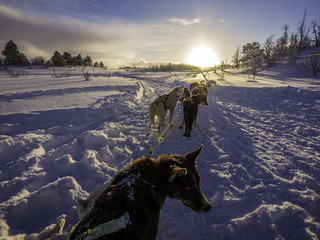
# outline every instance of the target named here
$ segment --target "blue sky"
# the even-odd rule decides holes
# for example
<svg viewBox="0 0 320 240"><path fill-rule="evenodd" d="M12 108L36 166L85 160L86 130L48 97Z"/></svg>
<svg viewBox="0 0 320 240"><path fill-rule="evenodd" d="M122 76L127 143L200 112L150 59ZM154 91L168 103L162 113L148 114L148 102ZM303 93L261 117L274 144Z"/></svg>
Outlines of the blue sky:
<svg viewBox="0 0 320 240"><path fill-rule="evenodd" d="M274 33L276 39L281 36L282 28L286 23L290 26L289 32L295 32L299 21L303 19L304 10L307 9L307 24L316 19L320 24L320 0L224 0L160 0L67 0L0 0L0 46L2 50L6 42L12 39L17 43L20 51L24 53L30 58L37 56L45 56L48 60L56 49L62 53L66 51L74 55L80 54L91 56L94 61L104 61L107 65L124 64L131 62L185 62L189 52L200 44L204 44L212 49L220 60L230 60L237 47L253 41L257 41L263 44L266 38Z"/></svg>

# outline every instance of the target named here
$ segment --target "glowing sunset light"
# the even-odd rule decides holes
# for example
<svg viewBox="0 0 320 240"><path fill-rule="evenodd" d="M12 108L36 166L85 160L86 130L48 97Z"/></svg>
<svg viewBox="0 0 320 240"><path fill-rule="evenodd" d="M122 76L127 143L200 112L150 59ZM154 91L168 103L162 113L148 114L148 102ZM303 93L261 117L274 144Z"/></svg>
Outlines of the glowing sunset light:
<svg viewBox="0 0 320 240"><path fill-rule="evenodd" d="M198 66L204 68L208 67L212 67L219 64L219 61L216 55L211 49L204 45L200 45L202 46L197 47L192 50L191 51L188 56L187 63L191 65Z"/></svg>

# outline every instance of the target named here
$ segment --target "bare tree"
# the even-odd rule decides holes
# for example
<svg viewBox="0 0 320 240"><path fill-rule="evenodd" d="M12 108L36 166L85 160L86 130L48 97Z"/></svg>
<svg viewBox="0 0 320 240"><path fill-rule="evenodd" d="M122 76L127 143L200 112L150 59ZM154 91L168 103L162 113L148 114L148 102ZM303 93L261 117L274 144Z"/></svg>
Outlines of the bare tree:
<svg viewBox="0 0 320 240"><path fill-rule="evenodd" d="M232 62L237 70L240 66L240 51L238 46L233 57L232 58Z"/></svg>
<svg viewBox="0 0 320 240"><path fill-rule="evenodd" d="M279 40L280 50L280 57L285 57L287 54L287 50L289 39L289 34L288 29L289 31L289 24L288 26L287 24L283 26L283 34L280 38Z"/></svg>
<svg viewBox="0 0 320 240"><path fill-rule="evenodd" d="M300 21L298 28L299 49L303 49L309 46L310 46L311 41L309 37L308 36L310 29L306 27L305 19L306 19L307 8L304 13L304 16L302 21Z"/></svg>
<svg viewBox="0 0 320 240"><path fill-rule="evenodd" d="M221 72L220 77L221 75L221 80L225 80L224 79L225 72L227 68L227 60L222 60L219 66Z"/></svg>
<svg viewBox="0 0 320 240"><path fill-rule="evenodd" d="M296 66L298 70L312 72L313 76L311 85L312 84L314 84L314 78L319 78L320 78L320 65L319 60L320 52L314 52L310 55L311 56L304 61L306 62L301 62Z"/></svg>
<svg viewBox="0 0 320 240"><path fill-rule="evenodd" d="M290 64L294 65L296 63L299 51L298 46L298 35L293 33L290 38L289 47L288 45L287 56L288 56L287 61Z"/></svg>
<svg viewBox="0 0 320 240"><path fill-rule="evenodd" d="M314 40L316 47L320 47L320 26L317 22L316 20L311 22L312 33L314 36Z"/></svg>
<svg viewBox="0 0 320 240"><path fill-rule="evenodd" d="M274 39L274 35L272 35L266 39L264 46L264 54L265 60L268 66L268 67L272 67L272 66L276 65L277 60L274 50L275 52L275 43L273 37Z"/></svg>
<svg viewBox="0 0 320 240"><path fill-rule="evenodd" d="M258 42L254 42L252 43L248 43L244 46L243 47L243 54L242 61L246 69L247 75L248 73L248 79L252 74L252 81L254 81L259 68L262 66L263 54L263 49L260 48L260 43Z"/></svg>
<svg viewBox="0 0 320 240"><path fill-rule="evenodd" d="M310 60L313 76L317 78L320 78L320 65L318 61L319 57L320 54L318 53L314 53L310 56ZM315 81L312 81L312 85L314 82Z"/></svg>

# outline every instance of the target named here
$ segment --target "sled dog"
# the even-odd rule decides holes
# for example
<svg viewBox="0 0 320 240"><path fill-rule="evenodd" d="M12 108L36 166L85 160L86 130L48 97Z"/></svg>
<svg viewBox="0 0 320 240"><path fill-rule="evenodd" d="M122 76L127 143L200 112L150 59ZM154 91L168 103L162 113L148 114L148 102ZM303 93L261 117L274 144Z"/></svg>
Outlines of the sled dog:
<svg viewBox="0 0 320 240"><path fill-rule="evenodd" d="M199 213L206 212L211 209L211 205L201 191L200 186L200 176L197 170L196 161L202 149L202 145L197 149L184 155L177 155L165 154L156 159L145 157L140 158L116 174L115 178L103 191L95 201L94 205L79 223L72 230L70 236L70 240L91 238L107 239L117 240L121 239L136 240L155 240L157 235L159 218L161 209L167 197L181 200L183 204Z"/></svg>
<svg viewBox="0 0 320 240"><path fill-rule="evenodd" d="M181 107L183 107L183 103L186 98L190 97L191 94L189 89L190 85L189 83L184 83L186 84L182 85L184 92L183 98L182 96L179 100L180 102L181 100Z"/></svg>
<svg viewBox="0 0 320 240"><path fill-rule="evenodd" d="M190 133L191 133L193 123L197 124L196 123L196 121L198 110L198 105L202 103L204 96L199 94L195 95L193 95L190 97L184 100L183 107L183 121L185 124L185 131L184 136L191 137ZM181 129L183 124L182 122Z"/></svg>
<svg viewBox="0 0 320 240"><path fill-rule="evenodd" d="M184 95L184 92L183 87L176 87L167 94L162 95L155 100L150 104L149 110L150 122L147 135L147 137L150 133L152 125L156 125L155 121L155 117L159 118L158 119L158 132L160 135L160 127L164 125L165 116L167 111L170 111L169 123L171 122L172 118L178 99Z"/></svg>
<svg viewBox="0 0 320 240"><path fill-rule="evenodd" d="M203 106L208 105L207 99L208 91L207 87L202 83L198 84L200 83L195 82L190 84L190 92L192 93L191 98L185 98L183 102L184 116L182 120L181 124L179 127L181 130L186 119L189 119L189 122L194 122L194 126L198 126L196 121L198 109L199 106ZM184 135L190 137L190 132ZM188 128L191 132L192 124L190 128L189 126ZM186 127L186 131L187 131L187 125ZM191 110L186 110L189 109ZM190 117L193 116L195 117Z"/></svg>
<svg viewBox="0 0 320 240"><path fill-rule="evenodd" d="M190 89L191 95L202 95L201 104L202 105L208 105L207 99L208 91L207 87L204 85L204 81L201 81L201 83L197 83L197 82L190 84Z"/></svg>

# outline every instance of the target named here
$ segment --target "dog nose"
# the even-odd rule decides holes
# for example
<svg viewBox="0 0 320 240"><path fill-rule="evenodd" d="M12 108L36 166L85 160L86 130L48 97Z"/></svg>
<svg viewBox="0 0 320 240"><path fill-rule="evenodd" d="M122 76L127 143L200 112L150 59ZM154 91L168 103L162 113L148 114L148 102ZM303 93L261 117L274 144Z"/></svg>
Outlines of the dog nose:
<svg viewBox="0 0 320 240"><path fill-rule="evenodd" d="M202 204L204 207L202 209L203 212L207 212L211 210L211 205L209 201L204 197L202 200Z"/></svg>
<svg viewBox="0 0 320 240"><path fill-rule="evenodd" d="M205 213L206 212L207 212L211 210L211 205L209 204L203 209Z"/></svg>

